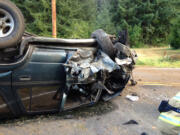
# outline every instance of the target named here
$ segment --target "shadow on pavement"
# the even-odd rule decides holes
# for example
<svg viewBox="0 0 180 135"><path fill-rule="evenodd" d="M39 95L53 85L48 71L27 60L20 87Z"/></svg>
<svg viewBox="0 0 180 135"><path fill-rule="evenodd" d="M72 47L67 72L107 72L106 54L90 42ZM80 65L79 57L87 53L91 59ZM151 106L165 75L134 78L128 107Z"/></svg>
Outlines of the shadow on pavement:
<svg viewBox="0 0 180 135"><path fill-rule="evenodd" d="M80 108L70 111L64 112L57 114L38 115L34 116L30 116L22 117L15 119L8 119L0 121L0 126L21 126L25 124L27 124L33 122L47 121L58 120L73 119L86 118L90 117L103 115L111 112L117 109L118 107L117 105L111 102L100 102L95 105L90 107L84 107Z"/></svg>

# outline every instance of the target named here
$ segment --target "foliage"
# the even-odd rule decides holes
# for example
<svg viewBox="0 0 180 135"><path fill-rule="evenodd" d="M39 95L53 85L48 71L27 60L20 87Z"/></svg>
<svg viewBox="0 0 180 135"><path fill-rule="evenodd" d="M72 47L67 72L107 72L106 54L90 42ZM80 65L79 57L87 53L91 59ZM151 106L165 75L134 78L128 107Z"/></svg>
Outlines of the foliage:
<svg viewBox="0 0 180 135"><path fill-rule="evenodd" d="M70 30L71 28L71 32L69 36L67 37L72 38L83 38L81 37L85 38L89 38L92 32L92 30L94 27L94 25L92 24L87 23L89 22L78 20L74 20L72 24Z"/></svg>
<svg viewBox="0 0 180 135"><path fill-rule="evenodd" d="M112 14L114 13L110 12L111 7L110 2L111 1L105 0L98 0L97 9L96 25L96 29L103 29L109 33L110 34L115 34L116 32L114 25L112 21Z"/></svg>
<svg viewBox="0 0 180 135"><path fill-rule="evenodd" d="M96 1L94 0L58 0L57 3L57 20L58 36L61 37L67 38L71 37L78 38L78 37L85 38L90 33L89 29L91 28L91 32L95 29L92 27L96 17ZM17 5L22 11L25 17L27 26L26 25L26 30L33 33L44 36L50 36L51 34L51 29L52 25L51 20L51 0L11 0L17 4ZM76 30L72 32L72 30ZM88 27L91 26L90 28ZM83 29L83 34L82 32Z"/></svg>
<svg viewBox="0 0 180 135"><path fill-rule="evenodd" d="M173 61L161 58L156 59L146 58L140 58L139 60L138 58L137 65L144 66L151 66L155 67L168 68L179 68L180 66L180 61Z"/></svg>
<svg viewBox="0 0 180 135"><path fill-rule="evenodd" d="M129 30L130 44L134 47L140 47L144 44L155 44L166 43L171 29L172 23L177 22L177 17L179 14L180 9L179 8L180 2L176 0L57 0L57 19L58 37L67 38L88 38L94 30L99 28L104 29L108 33L115 34L122 30L127 29ZM51 36L52 31L51 12L51 0L13 0L22 11L25 17L26 21L26 30L35 34L43 36ZM178 44L173 42L179 42L178 39L179 34L177 30L178 30L178 22L173 28L171 33L171 45Z"/></svg>
<svg viewBox="0 0 180 135"><path fill-rule="evenodd" d="M142 30L140 26L136 25L134 26L130 26L129 29L129 34L131 46L134 47L139 48L143 46L143 41L141 36L142 34Z"/></svg>
<svg viewBox="0 0 180 135"><path fill-rule="evenodd" d="M130 27L134 28L136 26L140 26L142 30L141 38L145 44L151 44L165 41L170 30L170 21L173 16L174 12L173 11L170 7L171 7L171 5L168 0L113 0L111 5L114 5L112 9L112 13L114 11L113 20L118 30L119 29L127 29Z"/></svg>
<svg viewBox="0 0 180 135"><path fill-rule="evenodd" d="M51 19L51 6L50 1L44 0L37 0L39 1L33 0L11 0L13 1L17 4L23 13L25 17L26 21L26 27L27 31L35 33L35 34L47 36L51 34L51 26L52 28Z"/></svg>
<svg viewBox="0 0 180 135"><path fill-rule="evenodd" d="M174 24L171 31L170 38L170 43L172 47L176 49L180 48L180 17L179 17Z"/></svg>

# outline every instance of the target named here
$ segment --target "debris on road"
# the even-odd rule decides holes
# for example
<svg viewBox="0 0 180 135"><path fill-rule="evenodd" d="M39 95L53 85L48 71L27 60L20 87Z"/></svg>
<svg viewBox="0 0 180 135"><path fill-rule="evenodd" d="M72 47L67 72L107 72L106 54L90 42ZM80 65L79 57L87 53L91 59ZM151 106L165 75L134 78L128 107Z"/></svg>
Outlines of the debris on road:
<svg viewBox="0 0 180 135"><path fill-rule="evenodd" d="M148 134L144 132L140 135L148 135Z"/></svg>
<svg viewBox="0 0 180 135"><path fill-rule="evenodd" d="M73 115L66 115L65 114L64 119L73 119Z"/></svg>
<svg viewBox="0 0 180 135"><path fill-rule="evenodd" d="M127 122L122 125L128 125L133 124L138 125L139 123L138 122L134 120L131 120Z"/></svg>
<svg viewBox="0 0 180 135"><path fill-rule="evenodd" d="M135 102L139 100L139 97L135 95L131 94L133 95L127 95L126 98L131 101Z"/></svg>
<svg viewBox="0 0 180 135"><path fill-rule="evenodd" d="M132 86L133 86L137 85L137 81L136 81L132 79L130 81Z"/></svg>

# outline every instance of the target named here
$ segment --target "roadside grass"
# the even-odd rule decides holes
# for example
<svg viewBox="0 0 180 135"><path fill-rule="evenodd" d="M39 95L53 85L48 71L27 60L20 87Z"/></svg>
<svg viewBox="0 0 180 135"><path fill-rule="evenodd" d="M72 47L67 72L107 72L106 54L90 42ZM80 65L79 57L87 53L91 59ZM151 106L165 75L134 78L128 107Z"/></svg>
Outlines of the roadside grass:
<svg viewBox="0 0 180 135"><path fill-rule="evenodd" d="M137 62L137 66L148 66L166 68L180 68L180 49L176 50L170 48L164 47L166 48L149 48L133 49L137 52L138 56L139 57Z"/></svg>

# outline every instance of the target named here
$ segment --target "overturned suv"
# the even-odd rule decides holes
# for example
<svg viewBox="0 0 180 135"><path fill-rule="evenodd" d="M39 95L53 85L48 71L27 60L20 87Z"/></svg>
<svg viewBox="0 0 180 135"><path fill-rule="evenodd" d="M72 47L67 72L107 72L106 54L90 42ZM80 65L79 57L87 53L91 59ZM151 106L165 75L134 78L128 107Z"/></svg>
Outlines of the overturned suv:
<svg viewBox="0 0 180 135"><path fill-rule="evenodd" d="M68 110L82 106L92 105L101 100L107 101L120 94L132 76L132 71L135 65L136 53L132 51L126 46L112 39L102 30L98 30L92 33L91 39L61 39L57 38L55 39L35 36L25 33L24 32L24 21L23 16L19 9L13 4L7 0L0 0L0 118L17 117L23 115L30 115L46 113L56 113Z"/></svg>

